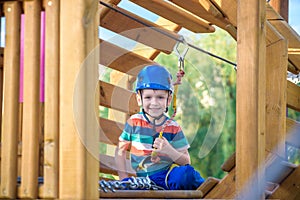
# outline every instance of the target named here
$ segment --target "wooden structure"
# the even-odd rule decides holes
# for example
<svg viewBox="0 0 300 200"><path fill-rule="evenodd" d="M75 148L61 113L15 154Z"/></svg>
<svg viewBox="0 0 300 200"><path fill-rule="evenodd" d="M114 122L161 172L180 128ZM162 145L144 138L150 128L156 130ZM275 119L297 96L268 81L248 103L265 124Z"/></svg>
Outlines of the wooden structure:
<svg viewBox="0 0 300 200"><path fill-rule="evenodd" d="M120 0L74 0L70 1L48 0L24 0L0 2L2 15L6 18L5 46L1 51L0 63L1 71L1 153L0 198L99 199L98 176L99 172L116 174L112 155L101 155L99 163L98 146L99 141L115 146L125 120L129 115L138 111L133 94L123 82L121 88L118 77L111 77L112 83L98 81L98 63L126 75L129 81L143 66L153 63L156 56L161 52L170 53L179 38L178 31L183 27L197 33L211 34L217 26L227 31L238 42L237 91L237 145L236 152L221 168L229 173L221 180L210 178L196 191L140 192L100 193L100 198L187 198L230 199L234 198L247 199L296 199L300 196L299 187L300 168L286 161L284 152L286 143L300 149L300 126L299 122L286 118L286 107L300 111L300 88L287 80L287 71L298 75L300 68L300 37L289 25L283 12L264 1L254 0L243 1L227 0L180 1L176 0L130 0L144 8L161 16L155 23L119 7ZM153 48L152 51L137 54L113 44L98 39L98 25L116 33ZM98 126L98 105L124 113L122 119L101 118ZM287 0L278 0L271 2L287 2ZM45 83L41 82L43 75Z"/></svg>

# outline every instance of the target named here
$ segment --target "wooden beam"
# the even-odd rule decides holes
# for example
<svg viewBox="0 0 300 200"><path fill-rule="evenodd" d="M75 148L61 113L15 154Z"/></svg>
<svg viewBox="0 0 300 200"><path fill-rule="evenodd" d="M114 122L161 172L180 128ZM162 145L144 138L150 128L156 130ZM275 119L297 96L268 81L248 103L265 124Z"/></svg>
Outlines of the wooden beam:
<svg viewBox="0 0 300 200"><path fill-rule="evenodd" d="M204 198L220 181L221 180L213 177L209 177L204 181L206 182L204 182L199 186L197 190L198 190L202 191L203 195Z"/></svg>
<svg viewBox="0 0 300 200"><path fill-rule="evenodd" d="M130 0L133 2L148 10L177 24L180 26L184 27L187 29L196 33L210 33L215 31L215 28L212 26L207 22L176 5L162 0Z"/></svg>
<svg viewBox="0 0 300 200"><path fill-rule="evenodd" d="M196 0L189 0L189 4L184 1L178 0L168 0L170 1L177 5L194 14L199 17L208 21L224 29L230 23L224 14L212 3L208 0L200 0L202 1ZM234 4L229 4L227 0L228 5L232 5Z"/></svg>
<svg viewBox="0 0 300 200"><path fill-rule="evenodd" d="M113 5L110 5L116 10L111 10L103 15L101 15L100 26L107 29L138 42L146 45L153 48L166 53L171 53L176 43L179 38L179 35L164 28L139 16L132 13L126 10ZM133 19L139 20L137 21Z"/></svg>
<svg viewBox="0 0 300 200"><path fill-rule="evenodd" d="M284 143L286 136L286 102L287 74L286 76L288 62L287 53L287 41L283 39L267 46L266 52L266 71L267 69L266 77L266 124L266 148L274 153L283 157L285 157L285 143Z"/></svg>
<svg viewBox="0 0 300 200"><path fill-rule="evenodd" d="M44 184L40 187L39 196L43 198L58 198L58 191L59 183L58 185L59 167L59 95L59 23L59 0L52 0L51 1L44 0L45 20L45 44L46 48L45 53L45 93L44 116L44 169L43 173L44 177Z"/></svg>
<svg viewBox="0 0 300 200"><path fill-rule="evenodd" d="M237 26L237 0L209 0L220 10L221 10L226 19L235 27Z"/></svg>
<svg viewBox="0 0 300 200"><path fill-rule="evenodd" d="M288 22L289 6L289 0L273 0L268 3L284 18L286 22Z"/></svg>
<svg viewBox="0 0 300 200"><path fill-rule="evenodd" d="M98 188L99 158L99 137L98 116L94 113L98 114L99 100L98 72L99 56L98 48L96 48L99 44L98 34L99 16L97 12L98 4L98 0L75 0L71 1L60 1L60 65L60 82L59 121L59 199L99 199Z"/></svg>
<svg viewBox="0 0 300 200"><path fill-rule="evenodd" d="M263 189L264 183L264 173L265 147L265 136L266 132L265 127L266 84L266 33L265 2L258 0L250 0L248 1L241 1L238 5L238 22L237 26L238 32L238 52L237 87L236 134L236 183L236 187L238 198L257 199L264 199Z"/></svg>
<svg viewBox="0 0 300 200"><path fill-rule="evenodd" d="M293 49L300 49L300 38L298 34L293 30L287 22L280 20L269 20L271 24L275 27L282 36L288 40L288 48L292 50ZM300 71L300 54L293 54L290 50L288 57L290 62L296 67L297 67L297 70Z"/></svg>
<svg viewBox="0 0 300 200"><path fill-rule="evenodd" d="M137 54L124 49L106 41L100 40L100 64L101 64L108 67L133 76L137 76L138 73L144 66L149 65L155 64L157 63L149 59L143 57Z"/></svg>
<svg viewBox="0 0 300 200"><path fill-rule="evenodd" d="M296 110L300 112L300 87L293 83L289 81L287 81L287 106L292 109Z"/></svg>
<svg viewBox="0 0 300 200"><path fill-rule="evenodd" d="M6 45L4 49L4 68L3 89L4 93L3 98L3 107L1 127L1 148L1 181L0 198L7 198L16 199L17 196L16 185L18 166L17 160L18 146L18 133L20 124L19 121L19 103L20 61L20 28L21 4L15 1L13 2L8 2L4 3L4 11L6 19L6 27L5 34L7 35L6 40Z"/></svg>
<svg viewBox="0 0 300 200"><path fill-rule="evenodd" d="M112 144L117 145L118 143L119 136L120 136L123 130L124 126L124 124L122 123L107 119L103 118L100 118L100 142L102 142L108 144Z"/></svg>
<svg viewBox="0 0 300 200"><path fill-rule="evenodd" d="M35 0L33 1L24 1L25 22L24 43L24 92L23 115L22 140L22 156L21 183L19 196L22 198L37 198L38 190L39 160L39 148L40 112L39 90L40 72L40 24L41 4L41 0ZM30 168L31 172L28 172L28 168Z"/></svg>
<svg viewBox="0 0 300 200"><path fill-rule="evenodd" d="M136 101L135 93L117 86L115 86L111 84L100 81L100 105L117 110L128 113L131 115L132 114L139 112L139 107Z"/></svg>
<svg viewBox="0 0 300 200"><path fill-rule="evenodd" d="M236 195L236 188L235 190L236 184L236 179L235 181L236 175L236 168L233 168L224 178L220 180L220 181L205 197L205 199L234 199Z"/></svg>
<svg viewBox="0 0 300 200"><path fill-rule="evenodd" d="M134 190L119 190L121 191L113 192L108 192L106 193L102 191L100 191L100 198L128 198L132 199L138 197L142 197L145 199L170 199L168 198L175 199L197 199L202 198L202 192L199 190L197 191L181 190Z"/></svg>

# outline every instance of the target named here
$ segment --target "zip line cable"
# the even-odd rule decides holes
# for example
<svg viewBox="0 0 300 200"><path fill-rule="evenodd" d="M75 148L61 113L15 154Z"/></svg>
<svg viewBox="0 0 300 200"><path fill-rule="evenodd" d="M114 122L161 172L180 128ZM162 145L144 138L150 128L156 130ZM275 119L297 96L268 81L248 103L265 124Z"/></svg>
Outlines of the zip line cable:
<svg viewBox="0 0 300 200"><path fill-rule="evenodd" d="M108 8L125 16L139 23L156 31L170 38L187 45L192 48L203 53L220 60L234 66L235 71L236 69L237 64L233 62L221 57L207 51L201 48L189 43L185 41L184 40L183 36L182 36L178 38L157 28L150 25L146 23L119 10L108 4L101 1L100 0L100 4L101 4Z"/></svg>

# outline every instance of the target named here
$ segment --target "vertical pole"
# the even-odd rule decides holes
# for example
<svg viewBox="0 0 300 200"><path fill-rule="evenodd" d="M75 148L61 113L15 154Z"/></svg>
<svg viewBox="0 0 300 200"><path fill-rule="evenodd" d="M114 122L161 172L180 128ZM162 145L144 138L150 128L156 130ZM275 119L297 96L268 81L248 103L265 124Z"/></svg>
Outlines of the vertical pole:
<svg viewBox="0 0 300 200"><path fill-rule="evenodd" d="M237 27L238 33L237 37L238 47L237 89L237 100L236 143L237 147L236 154L236 187L238 199L264 199L264 168L263 164L265 157L265 114L266 70L266 34L265 25L266 21L265 10L265 1L257 0L250 0L246 1L240 0L238 3L238 20Z"/></svg>
<svg viewBox="0 0 300 200"><path fill-rule="evenodd" d="M37 198L38 186L39 164L39 146L40 118L39 111L40 113L39 91L40 69L40 24L41 2L40 0L34 0L32 1L24 1L25 22L24 43L24 92L23 115L22 144L22 154L21 177L20 197L25 198Z"/></svg>
<svg viewBox="0 0 300 200"><path fill-rule="evenodd" d="M59 154L59 198L66 199L99 199L98 189L99 157L98 147L99 143L98 106L99 92L96 85L98 82L98 73L99 53L95 47L99 44L98 34L99 16L97 15L98 5L98 0L75 0L71 1L60 1L60 99L59 104L60 108L59 139L60 143Z"/></svg>
<svg viewBox="0 0 300 200"><path fill-rule="evenodd" d="M21 7L20 3L15 1L16 2L6 2L4 5L4 10L7 24L6 29L6 45L4 51L4 70L3 99L2 126L1 128L3 133L1 137L1 183L0 196L4 198L16 198L17 192L16 184L17 178L17 151L19 123L19 85L20 75L19 71L20 61L20 25Z"/></svg>
<svg viewBox="0 0 300 200"><path fill-rule="evenodd" d="M40 196L43 198L58 198L58 180L59 172L58 174L59 162L58 154L59 152L59 51L60 53L59 46L59 0L44 0L43 4L45 11L45 93L44 136L44 183L42 187L40 187Z"/></svg>

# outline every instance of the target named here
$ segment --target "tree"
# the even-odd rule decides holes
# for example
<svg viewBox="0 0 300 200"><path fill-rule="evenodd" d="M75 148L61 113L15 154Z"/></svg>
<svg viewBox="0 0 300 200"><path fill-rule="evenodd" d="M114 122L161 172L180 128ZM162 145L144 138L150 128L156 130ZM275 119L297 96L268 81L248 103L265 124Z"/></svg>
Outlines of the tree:
<svg viewBox="0 0 300 200"><path fill-rule="evenodd" d="M192 163L195 168L200 171L204 177L213 176L221 179L225 174L220 167L225 160L235 151L235 103L236 89L235 70L231 65L191 48L190 47L185 59L185 74L182 85L179 86L178 99L178 113L175 119L180 123L191 145L190 152ZM217 29L216 33L198 36L188 32L184 32L186 41L199 47L229 60L235 60L236 52L236 42L226 33L220 29ZM167 55L161 54L155 61L161 64L168 67L175 76L177 69L177 55Z"/></svg>

